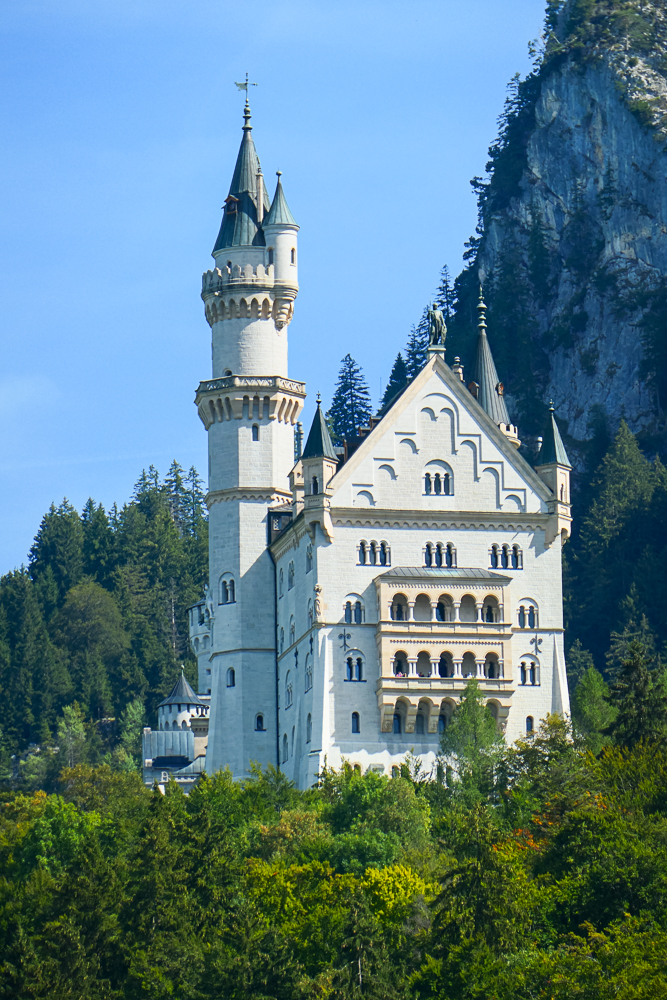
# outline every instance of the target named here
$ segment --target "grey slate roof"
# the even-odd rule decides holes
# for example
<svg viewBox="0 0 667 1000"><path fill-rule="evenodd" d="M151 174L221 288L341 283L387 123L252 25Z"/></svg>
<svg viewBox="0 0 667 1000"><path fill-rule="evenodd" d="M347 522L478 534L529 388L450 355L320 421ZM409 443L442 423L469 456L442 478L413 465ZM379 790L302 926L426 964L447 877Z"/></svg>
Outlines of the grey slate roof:
<svg viewBox="0 0 667 1000"><path fill-rule="evenodd" d="M479 314L477 351L473 376L474 381L478 384L478 402L493 421L497 424L511 424L504 397L498 390L500 383L486 333L486 308L480 291L480 297L478 307Z"/></svg>
<svg viewBox="0 0 667 1000"><path fill-rule="evenodd" d="M571 468L570 462L555 419L553 402L549 405L549 418L538 457L536 463L537 467L555 463Z"/></svg>
<svg viewBox="0 0 667 1000"><path fill-rule="evenodd" d="M334 461L338 461L338 457L335 452L324 416L321 409L319 398L317 404L317 408L306 443L304 450L302 454L302 459L320 457L325 457Z"/></svg>
<svg viewBox="0 0 667 1000"><path fill-rule="evenodd" d="M259 161L251 134L252 128L249 124L250 116L250 108L246 102L244 113L243 136L228 196L235 200L227 201L220 230L212 253L231 246L265 246L264 234L258 225L257 206L258 199L257 184L257 174L260 168ZM269 211L270 203L264 186L262 184L264 213Z"/></svg>
<svg viewBox="0 0 667 1000"><path fill-rule="evenodd" d="M203 701L193 690L185 678L182 671L181 675L168 697L162 701L158 707L174 704L197 705L205 705L209 703Z"/></svg>
<svg viewBox="0 0 667 1000"><path fill-rule="evenodd" d="M194 735L190 729L169 731L153 730L148 733L144 733L142 739L142 754L145 759L152 759L170 757L184 757L191 761L194 760Z"/></svg>
<svg viewBox="0 0 667 1000"><path fill-rule="evenodd" d="M482 568L451 568L429 567L396 567L380 575L379 579L393 579L397 578L412 579L442 579L467 581L472 580L492 581L498 583L505 583L510 582L511 578Z"/></svg>
<svg viewBox="0 0 667 1000"><path fill-rule="evenodd" d="M271 207L268 214L263 221L264 226L276 224L298 226L287 204L281 182L281 173L277 171L278 180L274 197Z"/></svg>

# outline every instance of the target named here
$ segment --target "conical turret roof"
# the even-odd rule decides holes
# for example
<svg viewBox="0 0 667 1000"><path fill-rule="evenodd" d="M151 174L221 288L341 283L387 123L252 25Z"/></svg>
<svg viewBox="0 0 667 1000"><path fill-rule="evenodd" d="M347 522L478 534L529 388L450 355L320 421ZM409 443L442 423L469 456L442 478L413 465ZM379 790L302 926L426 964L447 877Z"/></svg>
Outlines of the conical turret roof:
<svg viewBox="0 0 667 1000"><path fill-rule="evenodd" d="M536 466L542 466L556 463L571 468L571 465L556 422L553 402L549 403L549 417L539 454L537 459Z"/></svg>
<svg viewBox="0 0 667 1000"><path fill-rule="evenodd" d="M277 224L282 225L298 226L287 204L281 182L281 172L277 171L278 180L274 197L268 215L264 220L263 225L265 226Z"/></svg>
<svg viewBox="0 0 667 1000"><path fill-rule="evenodd" d="M176 703L191 705L206 705L207 703L203 701L195 693L185 678L183 671L181 671L181 675L168 697L162 701L158 707L160 707Z"/></svg>
<svg viewBox="0 0 667 1000"><path fill-rule="evenodd" d="M507 425L511 423L504 398L502 384L499 379L486 333L486 308L480 287L480 294L478 306L479 319L478 326L478 342L473 377L478 386L477 400L492 420L498 425L503 424Z"/></svg>
<svg viewBox="0 0 667 1000"><path fill-rule="evenodd" d="M258 192L257 175L260 170L260 164L251 134L252 127L249 123L251 115L249 104L245 101L243 135L228 196L225 202L225 208L221 226L213 253L228 247L239 246L265 246L264 235L258 223ZM269 210L270 204L263 183L262 186L263 215Z"/></svg>
<svg viewBox="0 0 667 1000"><path fill-rule="evenodd" d="M337 458L323 412L322 413L320 400L318 397L317 402L317 408L306 443L304 450L302 454L302 459L311 458L324 457L337 462Z"/></svg>

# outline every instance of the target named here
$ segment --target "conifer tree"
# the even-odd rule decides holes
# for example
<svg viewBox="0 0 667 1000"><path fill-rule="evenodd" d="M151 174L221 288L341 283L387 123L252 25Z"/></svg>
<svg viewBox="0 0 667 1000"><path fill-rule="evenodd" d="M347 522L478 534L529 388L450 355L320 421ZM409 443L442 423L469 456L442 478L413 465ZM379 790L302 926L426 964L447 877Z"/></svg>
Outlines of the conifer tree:
<svg viewBox="0 0 667 1000"><path fill-rule="evenodd" d="M384 394L381 401L379 413L382 413L387 406L408 383L407 370L405 362L400 352L399 352L394 363Z"/></svg>
<svg viewBox="0 0 667 1000"><path fill-rule="evenodd" d="M454 284L449 271L448 265L445 264L441 271L441 275L435 299L435 303L442 312L446 321L448 323L454 314L456 306L456 296Z"/></svg>
<svg viewBox="0 0 667 1000"><path fill-rule="evenodd" d="M114 536L106 513L102 504L96 505L90 497L83 508L81 518L83 530L83 572L103 586L107 587L111 585L111 576L114 566Z"/></svg>
<svg viewBox="0 0 667 1000"><path fill-rule="evenodd" d="M361 368L348 353L342 360L337 384L327 418L330 423L334 443L340 443L344 440L352 441L358 436L359 428L368 425L372 414L369 389Z"/></svg>
<svg viewBox="0 0 667 1000"><path fill-rule="evenodd" d="M594 666L590 666L582 675L572 696L571 702L573 723L577 733L584 737L589 748L593 753L598 754L609 739L604 733L615 719L618 711L609 703L609 688L604 679Z"/></svg>
<svg viewBox="0 0 667 1000"><path fill-rule="evenodd" d="M48 513L43 518L34 542L30 550L30 574L33 580L37 580L46 571L47 567L51 568L58 591L59 602L63 600L68 590L80 580L83 570L83 527L78 513L65 498L57 509L52 503Z"/></svg>
<svg viewBox="0 0 667 1000"><path fill-rule="evenodd" d="M418 324L412 328L406 349L405 361L407 370L407 375L410 380L414 379L427 362L427 352L429 341L428 307L425 308Z"/></svg>
<svg viewBox="0 0 667 1000"><path fill-rule="evenodd" d="M633 639L628 645L626 658L622 665L618 678L611 688L610 697L611 703L618 715L607 729L616 743L631 748L641 741L665 740L667 736L667 678L665 670L658 660L654 659L648 645L640 639Z"/></svg>
<svg viewBox="0 0 667 1000"><path fill-rule="evenodd" d="M493 782L493 769L502 740L497 730L496 722L486 704L476 678L470 678L454 711L450 722L441 738L440 749L445 758L453 764L464 793L471 796L473 800L480 795L489 792Z"/></svg>

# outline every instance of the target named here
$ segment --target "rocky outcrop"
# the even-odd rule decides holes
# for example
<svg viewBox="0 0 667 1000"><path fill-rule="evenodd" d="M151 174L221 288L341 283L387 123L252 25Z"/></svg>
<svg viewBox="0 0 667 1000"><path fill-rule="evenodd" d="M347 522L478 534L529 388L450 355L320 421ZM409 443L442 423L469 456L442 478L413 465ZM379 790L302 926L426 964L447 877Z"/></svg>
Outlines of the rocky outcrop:
<svg viewBox="0 0 667 1000"><path fill-rule="evenodd" d="M458 278L459 305L452 326L453 348L468 355L472 340L472 303L480 277L490 304L489 335L517 415L529 433L543 423L543 404L552 397L571 441L586 441L597 418L604 417L612 429L622 416L634 431L660 435L663 422L662 406L667 404L667 347L667 285L667 10L663 3L580 0L564 5L550 3L547 47L533 76L516 86L507 106L500 138L491 149L490 183L478 183L482 221L468 269Z"/></svg>

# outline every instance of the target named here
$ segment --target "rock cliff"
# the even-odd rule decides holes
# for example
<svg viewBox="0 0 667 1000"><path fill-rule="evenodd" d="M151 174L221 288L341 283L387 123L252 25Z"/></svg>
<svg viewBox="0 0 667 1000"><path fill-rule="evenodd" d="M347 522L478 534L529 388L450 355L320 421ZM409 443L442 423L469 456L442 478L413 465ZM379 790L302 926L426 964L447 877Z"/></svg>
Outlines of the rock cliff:
<svg viewBox="0 0 667 1000"><path fill-rule="evenodd" d="M480 277L490 306L489 335L505 385L524 433L535 433L543 423L544 403L552 396L571 446L589 439L602 422L612 431L621 417L652 446L661 447L667 395L667 8L664 3L635 0L551 0L547 12L544 49L536 58L535 70L525 81L514 80L500 123L500 135L491 148L487 179L474 179L481 211L477 233L468 246L468 266L457 280L458 305L449 330L448 360L456 353L470 361L474 334L474 309Z"/></svg>

